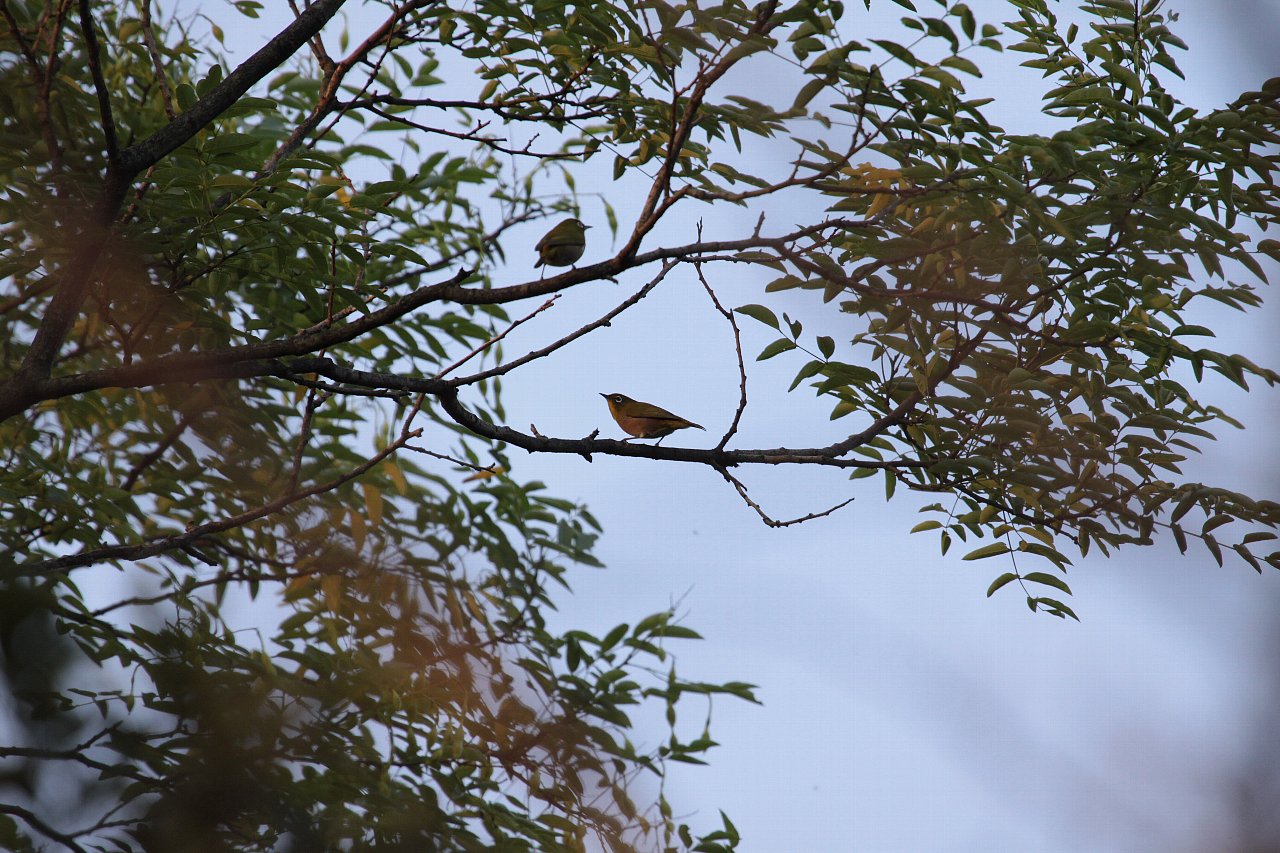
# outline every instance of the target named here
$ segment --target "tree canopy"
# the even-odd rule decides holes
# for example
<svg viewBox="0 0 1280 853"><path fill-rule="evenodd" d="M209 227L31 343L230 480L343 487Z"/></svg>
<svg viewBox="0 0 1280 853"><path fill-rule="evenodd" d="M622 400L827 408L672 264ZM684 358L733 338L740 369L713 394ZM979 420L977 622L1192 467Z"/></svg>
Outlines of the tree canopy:
<svg viewBox="0 0 1280 853"><path fill-rule="evenodd" d="M882 487L926 496L921 531L969 544L963 559L998 559L990 589L1020 587L1031 609L1066 617L1070 556L1172 539L1254 567L1279 566L1280 505L1184 476L1185 458L1236 422L1198 390L1214 374L1244 388L1280 380L1274 370L1205 344L1200 305L1256 309L1277 206L1278 79L1208 113L1180 104L1161 81L1178 74L1175 16L1163 0L1089 0L1066 22L1046 0L1010 0L992 21L952 0L892 0L906 16L887 34L868 28L870 2L552 3L311 0L245 61L227 59L226 34L264 9L250 0L200 14L141 1L0 0L0 228L0 571L0 635L12 746L0 747L0 838L13 849L632 849L732 850L739 838L729 817L692 827L659 787L669 762L699 762L712 745L706 703L718 695L753 700L751 684L683 680L669 648L699 635L668 610L595 634L552 627L551 611L601 531L589 511L519 476L519 451L705 465L771 526L805 522ZM707 449L548 434L507 421L501 393L530 363L560 355L675 279L706 290L709 322L727 328L741 387L731 425ZM847 428L835 444L803 446L803 423L773 447L742 447L737 430L759 394L754 362L794 359L793 394L815 394ZM521 234L578 214L589 191L615 240L609 256L544 273L505 254ZM840 468L854 482L801 519L774 520L746 486L753 466ZM997 125L974 89L1007 52L1041 75L1052 136ZM506 339L608 280L626 291L613 308L530 351L507 354ZM784 308L808 301L840 332L816 335ZM659 239L662 222L703 218L683 243ZM791 146L787 160L756 156L755 141ZM641 716L667 732L656 745L637 737ZM742 342L763 327L773 339L757 353ZM774 214L781 204L813 215L797 224Z"/></svg>

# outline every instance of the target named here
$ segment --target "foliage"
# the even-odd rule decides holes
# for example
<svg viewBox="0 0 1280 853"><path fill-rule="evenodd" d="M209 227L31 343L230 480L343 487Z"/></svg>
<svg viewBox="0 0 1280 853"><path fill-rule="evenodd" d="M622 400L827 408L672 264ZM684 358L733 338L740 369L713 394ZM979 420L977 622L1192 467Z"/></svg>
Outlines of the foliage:
<svg viewBox="0 0 1280 853"><path fill-rule="evenodd" d="M666 641L698 637L667 611L595 635L554 626L555 590L569 585L571 564L590 566L598 526L588 511L517 478L506 449L692 462L710 467L771 525L737 472L753 465L819 465L950 500L925 507L943 543L989 538L964 558L1008 561L990 592L1017 580L1032 608L1068 616L1065 552L1197 537L1220 562L1229 549L1260 571L1280 506L1184 478L1181 462L1230 417L1192 393L1206 369L1242 386L1278 377L1242 356L1196 346L1195 308L1208 299L1242 310L1258 306L1259 253L1280 254L1264 233L1276 218L1276 80L1204 116L1178 103L1161 84L1180 45L1161 0L1086 2L1084 38L1040 0L1012 0L1013 22L983 23L964 2L903 0L902 36L849 39L868 30L863 8L834 2L541 4L314 0L252 57L232 66L217 43L262 4L240 0L211 19L155 16L150 3L1 1L0 163L4 237L0 250L0 553L5 554L0 644L12 705L0 838L18 850L40 837L68 849L733 849L734 824L698 831L676 819L659 786L669 761L696 762L714 745L707 728L678 725L690 696L752 698L750 685L678 678ZM741 397L731 426L710 450L555 437L506 425L500 386L533 360L564 351L678 275L701 284L738 341L741 331L706 274L724 265L763 276L765 297L736 311L779 333L758 358L800 358L794 384L829 400L848 437L826 447L740 448L733 440L750 400L740 342ZM587 181L610 187L604 214L621 245L607 258L538 279L505 259L520 226L576 213ZM1009 50L1045 76L1045 114L1062 122L1053 136L1005 132L965 90ZM608 278L630 289L618 307L520 358L502 354L506 333ZM659 245L658 224L711 206L760 213L755 229ZM794 297L821 297L840 333L817 336L777 307ZM665 715L670 737L654 748L632 742L633 714ZM788 231L775 228L770 207L794 198L820 212ZM752 139L791 139L793 161L761 167ZM765 75L791 91L780 105L737 94Z"/></svg>

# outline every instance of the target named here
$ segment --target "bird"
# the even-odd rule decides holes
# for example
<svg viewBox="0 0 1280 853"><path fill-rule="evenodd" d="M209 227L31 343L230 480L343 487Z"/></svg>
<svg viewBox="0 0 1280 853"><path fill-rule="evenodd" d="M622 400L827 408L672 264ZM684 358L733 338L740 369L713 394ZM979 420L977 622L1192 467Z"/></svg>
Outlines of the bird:
<svg viewBox="0 0 1280 853"><path fill-rule="evenodd" d="M607 402L611 415L621 428L633 438L658 438L660 445L661 439L677 430L690 427L705 430L703 426L678 416L653 404L637 401L619 393L600 394Z"/></svg>
<svg viewBox="0 0 1280 853"><path fill-rule="evenodd" d="M583 255L585 247L585 231L591 227L572 217L562 221L545 234L537 244L535 248L539 256L535 266L571 266Z"/></svg>

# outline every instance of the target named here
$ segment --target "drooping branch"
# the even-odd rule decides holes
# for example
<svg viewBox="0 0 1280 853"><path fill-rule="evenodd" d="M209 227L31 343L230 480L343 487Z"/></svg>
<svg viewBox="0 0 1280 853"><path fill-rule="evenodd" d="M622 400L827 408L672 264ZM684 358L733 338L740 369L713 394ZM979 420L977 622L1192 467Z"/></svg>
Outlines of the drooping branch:
<svg viewBox="0 0 1280 853"><path fill-rule="evenodd" d="M768 515L758 502L751 498L745 484L724 468L716 469L728 483L732 485L741 498L757 515L766 526L774 528L781 528L800 524L830 515L852 503L856 498L851 497L824 510L811 513L788 520L777 520Z"/></svg>
<svg viewBox="0 0 1280 853"><path fill-rule="evenodd" d="M696 273L700 282L708 294L715 308L728 322L733 333L735 353L739 376L739 402L730 425L717 445L717 449L724 449L737 431L748 402L747 391L747 375L742 351L740 331L731 311L724 308L704 275L701 264L695 264ZM698 231L702 231L700 222Z"/></svg>

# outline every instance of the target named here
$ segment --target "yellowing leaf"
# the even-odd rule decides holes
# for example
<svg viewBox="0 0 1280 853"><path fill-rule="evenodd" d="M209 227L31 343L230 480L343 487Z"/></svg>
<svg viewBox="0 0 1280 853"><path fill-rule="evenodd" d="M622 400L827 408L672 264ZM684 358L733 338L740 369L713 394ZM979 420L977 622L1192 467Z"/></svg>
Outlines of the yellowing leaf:
<svg viewBox="0 0 1280 853"><path fill-rule="evenodd" d="M337 613L341 608L341 585L343 578L339 575L331 574L320 577L320 584L324 597L326 607L331 611Z"/></svg>
<svg viewBox="0 0 1280 853"><path fill-rule="evenodd" d="M506 473L505 467L495 464L479 471L465 478L463 482L469 482L483 480Z"/></svg>
<svg viewBox="0 0 1280 853"><path fill-rule="evenodd" d="M367 534L367 526L363 514L351 508L348 513L350 520L350 527L355 549L359 552L362 548Z"/></svg>
<svg viewBox="0 0 1280 853"><path fill-rule="evenodd" d="M380 527L382 518L383 502L381 492L372 484L368 482L363 482L362 487L369 519L375 527Z"/></svg>
<svg viewBox="0 0 1280 853"><path fill-rule="evenodd" d="M386 474L392 481L398 493L402 496L407 495L409 490L407 482L401 469L392 461L388 461L383 464L383 469Z"/></svg>

